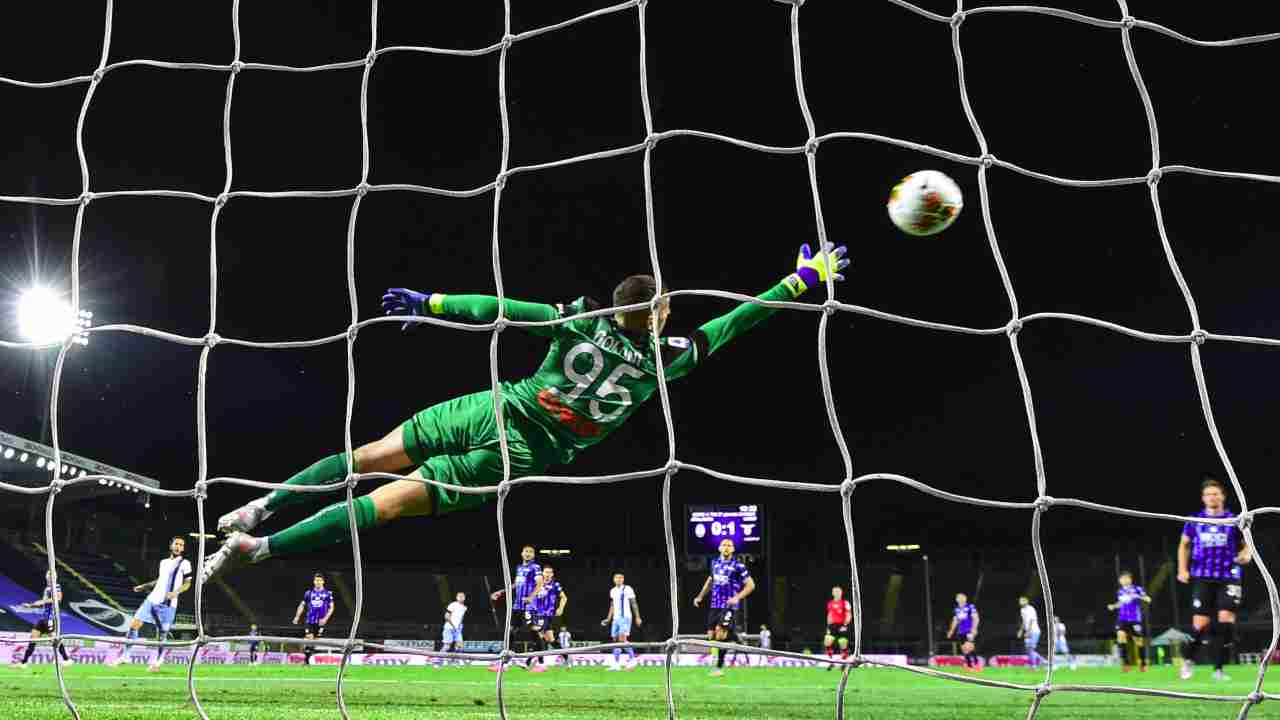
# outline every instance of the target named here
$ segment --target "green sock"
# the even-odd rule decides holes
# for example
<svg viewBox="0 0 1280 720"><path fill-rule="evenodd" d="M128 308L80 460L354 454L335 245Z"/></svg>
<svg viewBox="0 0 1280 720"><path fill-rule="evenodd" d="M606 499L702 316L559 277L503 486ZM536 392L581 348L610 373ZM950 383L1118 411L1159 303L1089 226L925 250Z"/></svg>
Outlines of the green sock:
<svg viewBox="0 0 1280 720"><path fill-rule="evenodd" d="M311 551L350 540L350 528L347 507L345 501L330 505L306 519L268 537L267 552L272 556L280 556ZM362 531L376 525L377 513L373 501L368 495L355 498L354 505L357 528Z"/></svg>
<svg viewBox="0 0 1280 720"><path fill-rule="evenodd" d="M333 483L345 480L347 472L346 452L331 455L316 462L287 480L286 485L314 486ZM308 500L313 494L279 489L267 494L262 501L266 510L274 512L284 507Z"/></svg>

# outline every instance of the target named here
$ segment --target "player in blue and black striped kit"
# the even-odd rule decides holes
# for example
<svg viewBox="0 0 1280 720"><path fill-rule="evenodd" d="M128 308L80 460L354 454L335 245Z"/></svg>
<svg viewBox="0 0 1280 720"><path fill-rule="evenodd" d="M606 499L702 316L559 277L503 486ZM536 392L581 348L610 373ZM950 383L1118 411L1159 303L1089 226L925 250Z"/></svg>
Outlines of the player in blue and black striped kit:
<svg viewBox="0 0 1280 720"><path fill-rule="evenodd" d="M723 642L740 642L737 631L740 619L740 602L754 591L756 585L747 567L734 556L735 546L731 539L725 538L719 545L720 555L712 560L709 575L693 603L698 608L707 593L712 593L707 623L707 639ZM710 674L714 677L722 676L726 651L718 648L716 669Z"/></svg>
<svg viewBox="0 0 1280 720"><path fill-rule="evenodd" d="M325 579L323 575L317 572L313 578L313 588L306 591L295 613L293 624L299 624L305 610L306 622L304 629L304 638L310 640L323 636L325 628L335 609L333 593L325 587ZM310 660L315 648L309 644L304 646L304 664L310 664Z"/></svg>
<svg viewBox="0 0 1280 720"><path fill-rule="evenodd" d="M46 586L43 591L41 600L31 603L26 607L44 607L43 618L31 629L31 641L28 645L21 661L12 665L16 669L26 668L35 648L35 640L45 634L53 633L53 623L54 597L60 604L62 600L62 592L59 585L54 582L52 571L48 571L46 575ZM64 645L59 643L56 648L61 656L63 666L73 664Z"/></svg>
<svg viewBox="0 0 1280 720"><path fill-rule="evenodd" d="M1117 615L1115 628L1117 643L1122 650L1123 672L1129 672L1133 664L1138 664L1141 672L1145 672L1147 668L1143 622L1143 603L1150 603L1151 599L1143 588L1134 584L1132 573L1126 570L1120 573L1118 577L1119 587L1116 594L1117 602L1107 605L1108 609L1116 611Z"/></svg>
<svg viewBox="0 0 1280 720"><path fill-rule="evenodd" d="M1241 566L1252 561L1252 553L1239 528L1234 525L1188 522L1184 526L1178 551L1178 582L1191 584L1193 623L1192 641L1188 646L1181 673L1182 679L1191 679L1196 653L1208 635L1217 642L1214 679L1227 680L1222 669L1234 644L1236 613L1242 602ZM1225 505L1225 488L1216 478L1208 477L1201 484L1203 509L1193 517L1228 519L1236 516ZM1216 631L1212 624L1216 618Z"/></svg>

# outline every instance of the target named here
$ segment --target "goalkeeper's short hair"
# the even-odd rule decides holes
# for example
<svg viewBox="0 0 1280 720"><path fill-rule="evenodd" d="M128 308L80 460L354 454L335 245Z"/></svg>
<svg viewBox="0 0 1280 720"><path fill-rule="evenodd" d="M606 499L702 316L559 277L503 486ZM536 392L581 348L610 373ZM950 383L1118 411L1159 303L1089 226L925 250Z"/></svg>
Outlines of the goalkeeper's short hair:
<svg viewBox="0 0 1280 720"><path fill-rule="evenodd" d="M657 286L655 278L651 275L644 274L630 276L626 278L616 286L613 292L613 306L621 306L650 302L657 293Z"/></svg>

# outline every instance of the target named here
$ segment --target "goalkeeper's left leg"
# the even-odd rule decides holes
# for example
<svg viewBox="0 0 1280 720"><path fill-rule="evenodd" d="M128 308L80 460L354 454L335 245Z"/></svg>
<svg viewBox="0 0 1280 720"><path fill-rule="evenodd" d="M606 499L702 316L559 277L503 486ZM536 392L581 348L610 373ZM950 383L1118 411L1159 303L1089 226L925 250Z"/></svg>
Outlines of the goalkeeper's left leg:
<svg viewBox="0 0 1280 720"><path fill-rule="evenodd" d="M476 507L495 497L491 494L467 494L421 483L423 479L470 487L499 484L503 476L503 464L492 406L492 393L482 392L438 404L405 422L400 431L402 454L421 467L404 480L395 480L354 501L353 508L358 531L405 517L413 517ZM220 551L205 562L205 580L215 576L238 557L257 562L268 557L317 550L350 539L351 520L345 501L334 503L306 519L267 538L253 537L241 532L234 532ZM508 453L513 477L524 476L545 467L547 462L536 457L524 437L520 423L507 416ZM332 458L304 471L309 480L295 484L318 484L312 481L342 464ZM306 494L278 490L260 501L266 507L278 507L290 497ZM326 463L332 466L327 470L312 471ZM372 471L357 461L358 471Z"/></svg>

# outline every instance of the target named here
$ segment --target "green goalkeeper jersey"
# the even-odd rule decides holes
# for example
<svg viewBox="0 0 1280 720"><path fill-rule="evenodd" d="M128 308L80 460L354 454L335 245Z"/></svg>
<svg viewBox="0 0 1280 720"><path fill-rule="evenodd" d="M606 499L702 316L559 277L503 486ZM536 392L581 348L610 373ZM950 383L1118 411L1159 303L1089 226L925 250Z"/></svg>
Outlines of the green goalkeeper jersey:
<svg viewBox="0 0 1280 720"><path fill-rule="evenodd" d="M658 391L658 360L648 334L626 331L617 325L612 314L578 319L552 326L529 328L531 332L551 338L551 346L536 373L515 383L501 383L505 409L525 418L547 433L549 447L555 462L566 463L613 432ZM661 359L668 382L683 377L723 345L773 314L776 309L744 302L730 312L701 326L691 337L664 337L660 339ZM505 300L505 317L520 321L549 321L598 309L602 306L585 296L567 304L555 305ZM497 318L497 299L489 295L443 295L432 305L445 315L486 322ZM763 300L790 300L802 289L785 280L757 297Z"/></svg>

